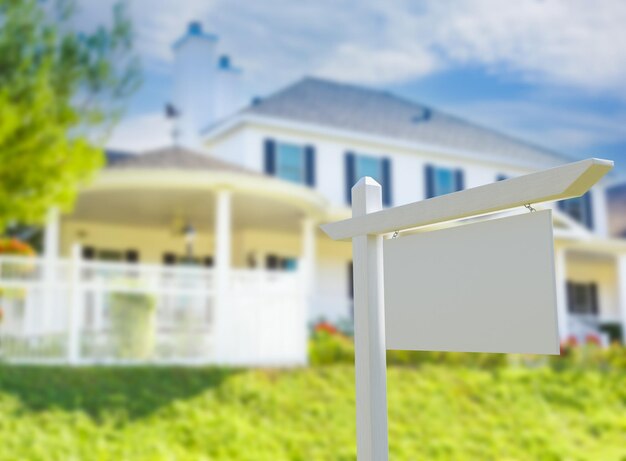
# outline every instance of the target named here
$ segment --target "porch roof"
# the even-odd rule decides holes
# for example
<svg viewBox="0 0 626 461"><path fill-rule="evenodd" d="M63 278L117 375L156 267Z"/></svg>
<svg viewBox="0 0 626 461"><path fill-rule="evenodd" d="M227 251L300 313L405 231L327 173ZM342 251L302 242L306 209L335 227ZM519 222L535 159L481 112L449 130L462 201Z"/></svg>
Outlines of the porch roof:
<svg viewBox="0 0 626 461"><path fill-rule="evenodd" d="M169 146L148 151L135 155L126 153L114 152L107 152L107 162L106 169L115 170L140 169L161 169L194 170L226 171L258 176L261 174L232 163L223 161L214 157L179 146Z"/></svg>
<svg viewBox="0 0 626 461"><path fill-rule="evenodd" d="M217 191L227 189L233 193L233 225L237 228L253 228L286 231L299 230L301 218L312 218L317 221L328 220L329 205L326 199L310 188L276 179L212 157L180 147L169 147L135 155L115 155L93 183L81 190L74 209L65 219L131 226L149 226L172 227L173 223L188 222L198 229L210 231L214 223L214 199Z"/></svg>

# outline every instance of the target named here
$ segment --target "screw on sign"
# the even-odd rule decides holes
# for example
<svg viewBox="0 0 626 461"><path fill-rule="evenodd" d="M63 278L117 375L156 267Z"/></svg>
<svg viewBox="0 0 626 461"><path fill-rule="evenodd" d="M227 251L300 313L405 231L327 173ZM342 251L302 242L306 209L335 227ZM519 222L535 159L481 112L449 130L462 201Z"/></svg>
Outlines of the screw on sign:
<svg viewBox="0 0 626 461"><path fill-rule="evenodd" d="M352 218L320 226L334 240L352 239L353 252L355 357L357 421L357 452L359 461L387 461L388 455L385 353L386 349L552 354L559 354L552 224L551 210L535 211L534 204L581 196L613 167L612 160L588 159L555 168L409 204L383 210L381 186L370 177L361 178L352 189ZM512 209L525 206L530 213L431 230L423 228ZM499 300L512 291L516 293L505 306ZM384 239L391 232L394 238Z"/></svg>

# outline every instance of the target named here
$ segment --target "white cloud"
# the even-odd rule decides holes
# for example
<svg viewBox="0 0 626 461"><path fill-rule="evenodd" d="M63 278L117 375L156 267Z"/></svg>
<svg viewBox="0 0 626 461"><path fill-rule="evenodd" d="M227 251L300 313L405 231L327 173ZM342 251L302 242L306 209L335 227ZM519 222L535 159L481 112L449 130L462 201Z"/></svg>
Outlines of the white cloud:
<svg viewBox="0 0 626 461"><path fill-rule="evenodd" d="M466 0L459 2L430 2L429 16L437 26L434 32L433 43L443 51L451 63L467 62L503 68L521 74L528 79L595 90L611 90L626 95L623 83L626 79L626 2L619 0L606 0L600 3L589 2L584 0L519 0L513 3L489 0Z"/></svg>
<svg viewBox="0 0 626 461"><path fill-rule="evenodd" d="M533 100L525 101L498 100L448 107L449 110L465 118L490 127L506 127L507 132L517 137L566 153L590 152L597 156L601 156L602 152L593 152L596 146L615 144L626 141L626 112L617 113L591 113L583 111L570 110L565 107L553 106L545 102Z"/></svg>
<svg viewBox="0 0 626 461"><path fill-rule="evenodd" d="M381 2L376 0L319 0L315 2L218 0L131 0L128 5L137 30L137 45L149 68L167 69L172 57L170 44L184 32L188 21L199 20L221 36L223 47L247 68L247 76L263 90L283 84L306 73L317 73L340 79L372 83L392 83L417 77L443 68L466 63L488 66L495 72L513 72L523 78L597 91L613 91L625 96L626 66L626 1L606 0L597 4L584 0L520 0L513 2L494 0L438 0ZM93 24L109 14L113 0L83 2L81 19Z"/></svg>
<svg viewBox="0 0 626 461"><path fill-rule="evenodd" d="M172 51L172 45L176 39L183 35L189 22L197 20L205 20L217 2L212 0L130 0L124 3L132 20L135 33L135 49L150 70L167 69L173 56ZM112 15L112 8L119 0L100 0L96 1L82 0L79 5L79 10L75 22L78 27L88 29L104 23L109 23Z"/></svg>
<svg viewBox="0 0 626 461"><path fill-rule="evenodd" d="M407 81L442 70L462 66L482 67L497 75L533 83L537 87L566 89L571 98L572 92L601 93L626 99L626 1L604 0L596 4L585 0L519 0L512 2L497 0L435 0L382 2L378 0L318 0L314 3L289 0L246 1L242 0L129 0L130 11L137 33L137 48L148 72L172 72L172 43L183 34L190 20L201 20L206 30L219 34L219 50L232 54L235 64L244 67L245 87L254 94L263 94L281 87L306 74L314 74L342 80L377 85ZM529 101L495 101L457 108L459 114L495 127L504 127L513 134L565 151L614 142L625 142L626 115L589 114L552 107L545 97ZM154 133L166 133L156 144L168 143L169 129L155 130L156 114L145 118L131 119L118 128L111 145L123 139L143 148L144 138L154 142ZM114 0L82 1L83 12L79 19L84 27L108 19Z"/></svg>
<svg viewBox="0 0 626 461"><path fill-rule="evenodd" d="M338 48L335 54L321 68L316 71L317 75L330 77L335 79L349 81L356 81L373 84L405 80L432 73L439 66L435 56L422 49L415 49L410 54L400 50L382 49L367 49L351 44L345 44Z"/></svg>

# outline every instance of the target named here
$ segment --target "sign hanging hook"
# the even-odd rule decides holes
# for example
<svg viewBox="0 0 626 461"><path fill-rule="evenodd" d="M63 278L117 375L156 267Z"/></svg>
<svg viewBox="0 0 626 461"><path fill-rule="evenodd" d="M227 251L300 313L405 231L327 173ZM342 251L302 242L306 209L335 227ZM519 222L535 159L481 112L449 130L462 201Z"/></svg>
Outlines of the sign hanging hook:
<svg viewBox="0 0 626 461"><path fill-rule="evenodd" d="M529 210L529 212L533 213L531 212L536 212L536 209L529 203L527 204L526 204L523 206Z"/></svg>

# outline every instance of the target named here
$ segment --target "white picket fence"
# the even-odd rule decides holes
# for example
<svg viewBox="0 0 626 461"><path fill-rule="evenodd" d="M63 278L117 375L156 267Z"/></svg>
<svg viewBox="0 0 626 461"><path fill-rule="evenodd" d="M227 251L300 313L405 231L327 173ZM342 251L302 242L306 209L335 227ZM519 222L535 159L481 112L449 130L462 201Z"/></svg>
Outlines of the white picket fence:
<svg viewBox="0 0 626 461"><path fill-rule="evenodd" d="M207 268L82 261L78 258L47 263L38 258L12 257L2 256L0 260L0 360L23 363L124 364L130 363L183 364L272 365L298 365L306 363L306 303L301 288L299 273L272 272L259 270L231 269L225 297L226 309L216 313L215 271Z"/></svg>

